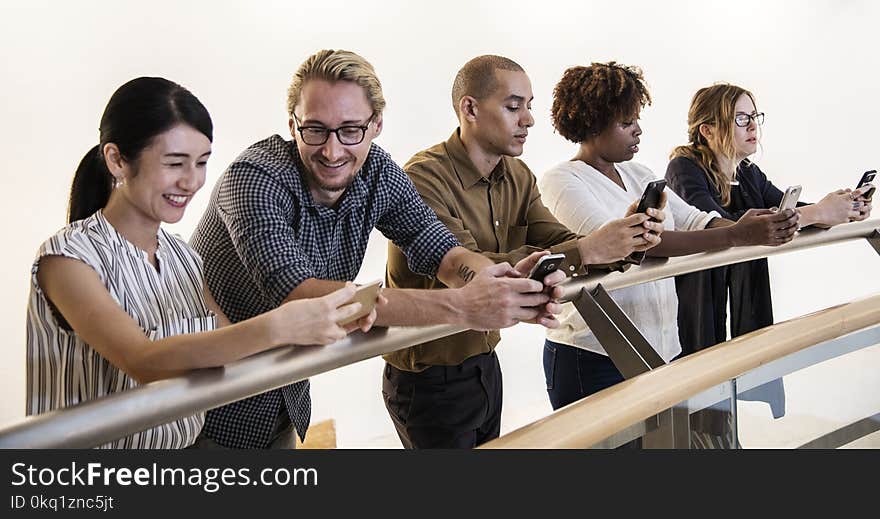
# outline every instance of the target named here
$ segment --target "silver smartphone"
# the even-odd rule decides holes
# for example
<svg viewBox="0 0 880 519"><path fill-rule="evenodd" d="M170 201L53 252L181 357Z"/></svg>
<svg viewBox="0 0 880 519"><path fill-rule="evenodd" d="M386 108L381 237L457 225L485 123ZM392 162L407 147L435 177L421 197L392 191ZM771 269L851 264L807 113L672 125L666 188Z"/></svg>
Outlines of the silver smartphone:
<svg viewBox="0 0 880 519"><path fill-rule="evenodd" d="M782 211L788 209L794 209L799 199L803 187L799 185L794 185L787 188L777 210Z"/></svg>

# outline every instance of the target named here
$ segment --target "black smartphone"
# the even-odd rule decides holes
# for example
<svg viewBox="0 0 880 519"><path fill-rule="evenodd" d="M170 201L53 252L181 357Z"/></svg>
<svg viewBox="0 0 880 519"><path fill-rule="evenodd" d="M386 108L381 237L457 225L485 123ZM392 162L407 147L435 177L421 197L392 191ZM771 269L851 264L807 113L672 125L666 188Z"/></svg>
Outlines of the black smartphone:
<svg viewBox="0 0 880 519"><path fill-rule="evenodd" d="M652 181L647 184L636 210L637 214L646 212L647 208L658 208L660 204L661 195L666 186L666 181L662 179ZM639 265L645 257L645 251L636 251L623 260L628 263Z"/></svg>
<svg viewBox="0 0 880 519"><path fill-rule="evenodd" d="M647 208L656 208L659 206L662 193L666 186L666 181L661 179L652 181L647 184L636 210L637 213L642 213L646 212Z"/></svg>
<svg viewBox="0 0 880 519"><path fill-rule="evenodd" d="M864 173L861 178L856 188L857 190L866 184L872 183L876 174L876 170L869 170ZM872 187L869 191L863 194L862 197L870 199L876 189Z"/></svg>
<svg viewBox="0 0 880 519"><path fill-rule="evenodd" d="M565 259L565 254L549 254L540 258L529 274L529 278L538 281L542 282L546 276L557 270Z"/></svg>

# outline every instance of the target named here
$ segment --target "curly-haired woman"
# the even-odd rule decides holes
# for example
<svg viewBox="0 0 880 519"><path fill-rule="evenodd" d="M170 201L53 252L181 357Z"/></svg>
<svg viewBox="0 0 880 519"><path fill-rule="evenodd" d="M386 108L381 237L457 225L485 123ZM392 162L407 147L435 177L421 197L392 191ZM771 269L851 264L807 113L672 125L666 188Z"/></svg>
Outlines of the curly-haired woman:
<svg viewBox="0 0 880 519"><path fill-rule="evenodd" d="M618 215L640 197L645 187L655 176L650 169L632 160L638 149L642 132L639 122L640 111L652 101L639 68L609 62L568 68L554 90L552 121L558 133L579 146L574 157L553 167L542 176L540 187L545 204L561 222L577 233L586 234ZM661 243L647 252L653 256L677 256L741 245L778 245L791 240L797 228L797 214L793 211L753 210L735 223L716 212L704 212L688 204L672 192L667 192L665 228ZM544 365L548 391L552 405L556 409L622 381L623 377L573 306L566 304L559 317L561 325L548 333L544 354ZM666 362L681 353L676 322L677 299L673 280L665 279L613 291L612 297Z"/></svg>

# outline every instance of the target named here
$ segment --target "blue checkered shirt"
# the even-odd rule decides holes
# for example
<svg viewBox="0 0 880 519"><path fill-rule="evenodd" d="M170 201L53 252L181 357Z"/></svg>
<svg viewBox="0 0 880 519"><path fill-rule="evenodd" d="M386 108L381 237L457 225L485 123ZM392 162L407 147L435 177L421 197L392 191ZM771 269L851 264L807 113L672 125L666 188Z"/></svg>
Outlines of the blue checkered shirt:
<svg viewBox="0 0 880 519"><path fill-rule="evenodd" d="M217 302L232 322L244 320L277 307L300 283L310 278L344 281L353 280L360 270L371 230L375 227L405 252L411 271L430 276L435 274L443 257L458 242L423 201L407 176L385 151L373 143L362 168L334 209L314 202L300 171L302 167L295 142L274 135L249 147L228 167L215 186L210 203L191 238L191 245L203 257L206 282ZM269 445L275 422L284 405L299 435L303 440L310 418L309 380L305 380L212 410L207 413L204 433L219 444L232 448L264 448Z"/></svg>

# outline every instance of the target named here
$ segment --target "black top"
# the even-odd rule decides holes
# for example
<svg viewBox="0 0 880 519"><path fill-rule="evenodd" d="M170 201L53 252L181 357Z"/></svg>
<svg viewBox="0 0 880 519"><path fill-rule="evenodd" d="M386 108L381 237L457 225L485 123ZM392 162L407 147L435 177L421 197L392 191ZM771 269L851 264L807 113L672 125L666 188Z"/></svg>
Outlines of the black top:
<svg viewBox="0 0 880 519"><path fill-rule="evenodd" d="M683 157L677 157L670 162L667 168L666 179L670 188L690 204L704 211L716 211L725 218L736 221L749 209L778 207L784 193L772 183L756 164L745 161L741 162L737 169L736 179L739 183L738 190L736 185L732 186L732 194L739 191L739 200L734 200L726 207L721 205L719 193L702 167L691 160Z"/></svg>
<svg viewBox="0 0 880 519"><path fill-rule="evenodd" d="M727 298L729 292L731 313L730 326L732 338L773 324L768 264L765 258L683 275L676 277L676 287L679 300L678 324L683 356L727 340ZM720 195L701 166L687 158L678 157L669 162L665 178L670 188L687 202L704 211L716 211L725 218L736 221L749 209L778 207L784 193L773 185L756 164L744 160L737 168L737 185L732 185L731 200L727 206L721 206ZM775 417L784 415L784 395L780 381L754 389L764 392L749 392L739 395L740 399L769 401Z"/></svg>

